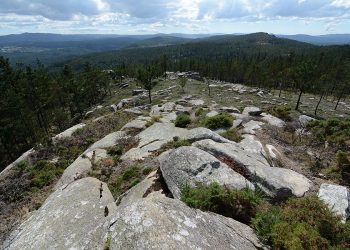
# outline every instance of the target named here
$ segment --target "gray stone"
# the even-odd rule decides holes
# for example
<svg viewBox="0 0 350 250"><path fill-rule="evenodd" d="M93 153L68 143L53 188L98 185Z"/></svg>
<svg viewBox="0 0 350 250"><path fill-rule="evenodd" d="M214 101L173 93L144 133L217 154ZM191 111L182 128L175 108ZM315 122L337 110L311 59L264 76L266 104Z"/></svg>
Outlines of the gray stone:
<svg viewBox="0 0 350 250"><path fill-rule="evenodd" d="M254 189L254 186L242 176L234 171L224 163L222 163L213 156L195 147L181 147L164 153L158 157L161 171L169 189L175 198L180 199L181 195L181 188L187 184L194 186L198 183L208 186L210 183L216 182L223 186L233 189L240 189L247 188Z"/></svg>
<svg viewBox="0 0 350 250"><path fill-rule="evenodd" d="M142 94L145 92L146 92L146 90L140 89L135 89L133 90L132 91L132 95L134 96Z"/></svg>
<svg viewBox="0 0 350 250"><path fill-rule="evenodd" d="M224 217L213 213L208 213L188 207L179 200L155 196L151 196L132 203L127 206L120 207L113 217L109 235L111 238L111 249L169 249L173 250L192 249L238 249L236 250L262 249L263 245L259 241L253 230L248 226L229 218Z"/></svg>
<svg viewBox="0 0 350 250"><path fill-rule="evenodd" d="M65 138L71 137L73 133L79 129L80 129L86 126L87 125L83 123L79 123L81 124L78 124L64 131L59 134L58 134L52 138L53 142L54 143L55 143L59 140Z"/></svg>
<svg viewBox="0 0 350 250"><path fill-rule="evenodd" d="M263 155L248 151L236 143L218 143L211 140L205 140L193 143L193 145L211 154L219 159L225 159L232 162L234 167L238 168L240 173L250 181L258 185L270 196L277 199L283 199L291 196L302 197L312 186L312 182L302 175L292 170L283 168L271 167Z"/></svg>
<svg viewBox="0 0 350 250"><path fill-rule="evenodd" d="M246 134L250 134L254 135L256 134L256 130L260 130L263 128L260 126L264 125L264 123L259 121L252 120L248 122L244 124L243 123L243 128L244 126L242 133Z"/></svg>
<svg viewBox="0 0 350 250"><path fill-rule="evenodd" d="M124 112L127 113L138 115L142 115L143 113L142 109L138 107L133 107L135 108L125 109L124 108Z"/></svg>
<svg viewBox="0 0 350 250"><path fill-rule="evenodd" d="M175 106L175 110L177 114L185 113L186 114L190 114L191 110L192 112L192 107L185 107L181 105L176 104L178 105Z"/></svg>
<svg viewBox="0 0 350 250"><path fill-rule="evenodd" d="M126 133L123 131L118 131L110 134L109 134L103 138L91 145L85 152L85 153L91 151L95 149L101 148L103 149L117 145L119 141L128 137Z"/></svg>
<svg viewBox="0 0 350 250"><path fill-rule="evenodd" d="M206 117L213 117L219 114L219 112L212 110L214 111L210 111L210 112L206 114Z"/></svg>
<svg viewBox="0 0 350 250"><path fill-rule="evenodd" d="M187 132L183 137L183 138L192 142L206 139L210 139L217 142L230 142L230 141L213 131L209 129L201 127L197 128L195 128L187 131Z"/></svg>
<svg viewBox="0 0 350 250"><path fill-rule="evenodd" d="M240 112L237 108L233 107L223 107L219 108L220 113L221 112L232 113L240 113Z"/></svg>
<svg viewBox="0 0 350 250"><path fill-rule="evenodd" d="M300 115L299 117L299 121L300 125L304 128L306 128L307 124L310 122L315 120L315 119L309 116L305 115Z"/></svg>
<svg viewBox="0 0 350 250"><path fill-rule="evenodd" d="M116 211L116 206L113 198L106 184L94 178L84 178L73 183L63 190L58 190L50 195L40 209L35 212L31 217L20 226L18 230L14 231L2 249L102 249L105 241L104 237L108 230L110 215Z"/></svg>
<svg viewBox="0 0 350 250"><path fill-rule="evenodd" d="M338 215L340 215L344 223L346 219L350 217L350 192L348 188L344 186L329 184L324 184L326 183L322 184L318 193L318 196L329 208L331 210Z"/></svg>
<svg viewBox="0 0 350 250"><path fill-rule="evenodd" d="M194 106L202 106L204 103L204 101L200 99L193 99L195 100L190 100L187 102Z"/></svg>
<svg viewBox="0 0 350 250"><path fill-rule="evenodd" d="M121 128L122 131L133 130L141 130L146 128L147 121L138 119L134 119L136 120L133 120L126 124Z"/></svg>
<svg viewBox="0 0 350 250"><path fill-rule="evenodd" d="M259 116L262 112L263 111L259 108L257 107L248 107L244 108L244 109L242 113L244 115Z"/></svg>
<svg viewBox="0 0 350 250"><path fill-rule="evenodd" d="M240 127L243 121L242 119L235 119L233 123L232 128L236 128Z"/></svg>
<svg viewBox="0 0 350 250"><path fill-rule="evenodd" d="M269 124L273 126L279 127L281 128L285 126L287 124L284 121L276 117L269 114L264 113L260 114L263 116L262 119L263 120L267 122Z"/></svg>
<svg viewBox="0 0 350 250"><path fill-rule="evenodd" d="M162 116L160 119L161 122L166 123L170 123L175 121L177 117L177 116L176 112L172 112L168 113L169 112L164 112L163 111Z"/></svg>
<svg viewBox="0 0 350 250"><path fill-rule="evenodd" d="M113 104L111 105L110 106L111 110L115 112L119 110L118 109L117 105Z"/></svg>

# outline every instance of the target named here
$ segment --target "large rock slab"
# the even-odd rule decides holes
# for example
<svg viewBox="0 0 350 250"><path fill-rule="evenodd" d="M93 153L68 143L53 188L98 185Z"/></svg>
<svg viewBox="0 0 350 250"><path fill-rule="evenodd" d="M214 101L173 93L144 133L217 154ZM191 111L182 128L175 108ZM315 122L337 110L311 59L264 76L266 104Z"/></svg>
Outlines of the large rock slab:
<svg viewBox="0 0 350 250"><path fill-rule="evenodd" d="M244 129L243 127L242 133L246 134L250 134L255 135L257 130L261 130L262 129L261 125L262 127L264 124L263 122L252 120L251 120L248 122L243 124Z"/></svg>
<svg viewBox="0 0 350 250"><path fill-rule="evenodd" d="M329 208L331 210L342 217L341 218L345 223L346 219L350 217L350 192L348 188L343 186L330 184L322 184L318 193L318 196Z"/></svg>
<svg viewBox="0 0 350 250"><path fill-rule="evenodd" d="M162 197L154 196L145 198L124 206L120 207L113 217L112 224L110 231L110 249L185 249L235 249L240 250L259 249L263 248L253 230L248 226L229 218L224 217L213 213L208 213L188 207L179 200Z"/></svg>
<svg viewBox="0 0 350 250"><path fill-rule="evenodd" d="M73 133L79 129L80 129L86 126L87 125L83 123L79 123L81 124L78 124L64 131L59 134L58 134L52 138L53 142L53 143L57 143L58 140L65 138L71 137Z"/></svg>
<svg viewBox="0 0 350 250"><path fill-rule="evenodd" d="M233 167L240 173L250 181L256 184L266 192L270 196L277 199L284 199L291 196L302 197L312 186L312 182L302 175L292 170L283 168L271 167L263 155L250 152L241 147L236 143L218 143L211 140L204 140L193 143L193 145L213 155L219 159L223 159L226 163L228 161L232 163Z"/></svg>
<svg viewBox="0 0 350 250"><path fill-rule="evenodd" d="M84 178L73 183L63 190L58 190L51 194L39 210L38 210L14 232L1 249L102 249L105 241L103 237L107 234L109 217L116 209L113 198L106 184L94 178Z"/></svg>
<svg viewBox="0 0 350 250"><path fill-rule="evenodd" d="M190 141L194 141L206 139L211 139L215 141L222 142L229 142L229 141L216 133L206 128L196 128L189 130L182 128L175 127L175 125L171 123L154 123L154 124L141 132L136 136L140 139L138 147L134 148L125 153L121 158L123 160L141 160L151 155L156 151L162 148L167 143L172 141L174 137L178 137L180 139L185 139Z"/></svg>
<svg viewBox="0 0 350 250"><path fill-rule="evenodd" d="M169 189L174 197L174 198L181 199L181 189L187 184L195 187L197 183L207 186L214 182L232 189L240 189L247 188L254 189L253 185L241 175L232 170L229 166L221 162L213 156L206 152L195 147L182 147L166 152L159 156L158 160L160 164L160 169Z"/></svg>

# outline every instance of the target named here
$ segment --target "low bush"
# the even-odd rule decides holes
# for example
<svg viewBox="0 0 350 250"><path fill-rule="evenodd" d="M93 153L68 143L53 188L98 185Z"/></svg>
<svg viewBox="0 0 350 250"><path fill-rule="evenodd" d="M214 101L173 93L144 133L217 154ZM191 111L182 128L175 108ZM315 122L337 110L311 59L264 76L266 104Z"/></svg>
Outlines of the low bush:
<svg viewBox="0 0 350 250"><path fill-rule="evenodd" d="M42 160L43 161L39 161L31 167L27 169L28 172L30 177L31 183L31 187L35 189L35 188L39 188L39 189L48 185L52 183L54 179L62 174L66 166L60 166L60 164L55 165L55 164L48 161Z"/></svg>
<svg viewBox="0 0 350 250"><path fill-rule="evenodd" d="M291 108L288 106L272 106L267 109L267 112L274 116L275 116L285 121L292 121L291 112Z"/></svg>
<svg viewBox="0 0 350 250"><path fill-rule="evenodd" d="M248 189L236 190L230 190L221 186L217 183L213 183L208 186L199 185L194 188L189 185L185 185L182 189L181 200L191 207L200 209L204 211L209 211L233 218L244 223L249 223L252 217L254 217L258 206L262 203L263 199L260 193Z"/></svg>
<svg viewBox="0 0 350 250"><path fill-rule="evenodd" d="M240 142L243 138L238 132L239 131L235 128L231 128L233 129L230 129L220 134L220 135L229 140L236 142Z"/></svg>
<svg viewBox="0 0 350 250"><path fill-rule="evenodd" d="M212 117L208 117L204 118L203 123L204 126L210 129L231 128L230 127L232 126L234 118L230 115L226 113L222 113Z"/></svg>
<svg viewBox="0 0 350 250"><path fill-rule="evenodd" d="M324 203L315 196L300 198L292 198L280 207L269 208L258 212L252 221L252 225L255 229L259 237L266 243L272 245L273 249L328 249L331 247L338 249L346 249L350 243L348 225L342 225L340 218L333 214Z"/></svg>
<svg viewBox="0 0 350 250"><path fill-rule="evenodd" d="M332 143L340 143L340 144L350 140L350 119L342 120L331 118L333 119L323 120L315 120L308 123L307 126L314 134L316 137L324 141L328 141Z"/></svg>
<svg viewBox="0 0 350 250"><path fill-rule="evenodd" d="M349 183L350 181L350 154L342 151L338 151L336 157L336 167L337 169L340 173L341 177L344 182Z"/></svg>
<svg viewBox="0 0 350 250"><path fill-rule="evenodd" d="M175 121L175 126L178 127L184 128L191 123L191 119L189 115L183 114L179 114L181 115L178 115Z"/></svg>

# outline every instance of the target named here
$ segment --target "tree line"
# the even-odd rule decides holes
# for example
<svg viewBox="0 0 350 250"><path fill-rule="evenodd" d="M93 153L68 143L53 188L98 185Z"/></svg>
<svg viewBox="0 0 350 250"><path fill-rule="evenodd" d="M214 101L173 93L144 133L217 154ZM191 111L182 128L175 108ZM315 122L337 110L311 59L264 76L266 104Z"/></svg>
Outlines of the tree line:
<svg viewBox="0 0 350 250"><path fill-rule="evenodd" d="M39 61L34 68L18 64L16 67L11 66L9 60L0 56L0 166L3 168L36 143L43 141L47 141L54 134L62 131L80 120L83 116L88 108L99 102L102 98L110 93L110 78L108 74L95 67L86 64L81 72L73 72L69 66L65 66L59 72L49 72Z"/></svg>

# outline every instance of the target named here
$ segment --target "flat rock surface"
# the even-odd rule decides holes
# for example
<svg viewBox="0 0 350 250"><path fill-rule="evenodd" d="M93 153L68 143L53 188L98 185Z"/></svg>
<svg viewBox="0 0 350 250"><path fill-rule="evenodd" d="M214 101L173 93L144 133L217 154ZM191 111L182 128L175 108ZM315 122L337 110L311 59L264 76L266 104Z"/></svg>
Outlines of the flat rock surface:
<svg viewBox="0 0 350 250"><path fill-rule="evenodd" d="M181 188L187 184L194 186L198 183L208 186L211 183L216 182L221 185L233 189L240 189L247 188L254 189L254 186L242 176L234 171L229 167L208 153L195 147L181 147L164 153L158 157L161 171L169 189L175 198L180 199L181 195Z"/></svg>
<svg viewBox="0 0 350 250"><path fill-rule="evenodd" d="M108 229L108 216L116 210L113 198L106 184L94 178L89 177L76 181L63 190L58 190L51 194L39 210L38 210L14 232L6 242L2 249L97 249L101 249L104 244L104 237Z"/></svg>
<svg viewBox="0 0 350 250"><path fill-rule="evenodd" d="M276 117L266 113L262 113L261 115L262 117L261 119L265 121L269 124L273 126L279 127L281 128L285 126L287 124L284 121L279 118Z"/></svg>
<svg viewBox="0 0 350 250"><path fill-rule="evenodd" d="M83 123L79 123L81 124L78 124L69 128L66 130L58 134L52 138L54 143L58 141L60 139L66 138L72 136L73 133L79 129L80 129L86 126L87 125Z"/></svg>
<svg viewBox="0 0 350 250"><path fill-rule="evenodd" d="M110 231L110 236L111 240L110 249L190 249L230 249L245 250L263 248L254 232L251 228L235 220L212 213L207 213L187 206L179 200L162 197L156 197L149 197L139 200L121 208L113 215L112 224Z"/></svg>

